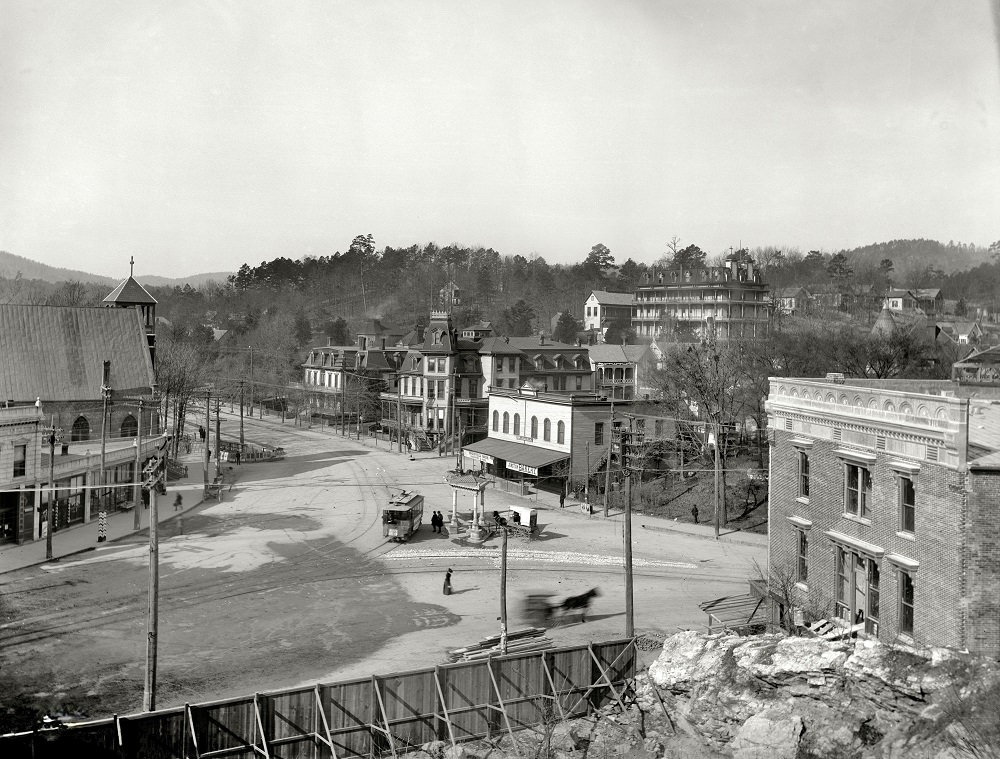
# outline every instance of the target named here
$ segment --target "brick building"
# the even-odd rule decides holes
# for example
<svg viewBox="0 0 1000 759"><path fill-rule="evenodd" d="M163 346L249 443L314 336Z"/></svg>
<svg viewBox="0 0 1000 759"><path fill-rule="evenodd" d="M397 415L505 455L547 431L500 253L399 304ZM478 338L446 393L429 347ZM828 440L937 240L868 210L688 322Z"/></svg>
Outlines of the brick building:
<svg viewBox="0 0 1000 759"><path fill-rule="evenodd" d="M947 381L802 379L772 378L766 407L771 438L769 563L772 587L785 585L807 618L834 617L859 632L892 641L951 647L1000 658L1000 520L996 519L1000 495L1000 406L980 397L969 398L961 385ZM788 598L780 586L777 601Z"/></svg>

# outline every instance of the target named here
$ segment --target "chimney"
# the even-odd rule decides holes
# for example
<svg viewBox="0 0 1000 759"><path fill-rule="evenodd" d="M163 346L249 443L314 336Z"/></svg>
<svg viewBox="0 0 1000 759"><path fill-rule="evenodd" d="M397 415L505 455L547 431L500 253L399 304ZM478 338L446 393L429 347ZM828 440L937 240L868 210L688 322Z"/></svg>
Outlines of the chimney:
<svg viewBox="0 0 1000 759"><path fill-rule="evenodd" d="M575 345L577 348L582 347L582 343L580 338L578 337L577 336L575 343Z"/></svg>
<svg viewBox="0 0 1000 759"><path fill-rule="evenodd" d="M381 339L381 349L384 351L386 347L386 338L383 336Z"/></svg>

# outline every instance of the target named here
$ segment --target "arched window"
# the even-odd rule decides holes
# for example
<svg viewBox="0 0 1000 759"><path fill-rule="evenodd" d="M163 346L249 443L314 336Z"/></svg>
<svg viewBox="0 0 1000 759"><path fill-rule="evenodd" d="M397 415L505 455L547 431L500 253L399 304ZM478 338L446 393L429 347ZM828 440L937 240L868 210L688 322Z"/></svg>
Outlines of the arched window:
<svg viewBox="0 0 1000 759"><path fill-rule="evenodd" d="M510 430L509 425L510 420L508 412L504 412L503 417L503 433L507 434Z"/></svg>
<svg viewBox="0 0 1000 759"><path fill-rule="evenodd" d="M73 423L71 431L71 442L90 440L90 424L84 416L80 416Z"/></svg>
<svg viewBox="0 0 1000 759"><path fill-rule="evenodd" d="M516 436L520 435L520 415L515 412L513 419L513 434Z"/></svg>
<svg viewBox="0 0 1000 759"><path fill-rule="evenodd" d="M136 419L132 415L128 415L122 422L120 430L121 430L121 437L125 438L130 437L136 437L138 433L138 425Z"/></svg>
<svg viewBox="0 0 1000 759"><path fill-rule="evenodd" d="M492 431L499 431L499 412L495 410L492 416Z"/></svg>
<svg viewBox="0 0 1000 759"><path fill-rule="evenodd" d="M557 425L557 443L561 444L565 444L565 424L563 421L559 421Z"/></svg>
<svg viewBox="0 0 1000 759"><path fill-rule="evenodd" d="M543 440L550 441L551 437L551 424L550 419L546 418L543 423Z"/></svg>
<svg viewBox="0 0 1000 759"><path fill-rule="evenodd" d="M536 416L532 416L531 419L530 435L532 439L538 438L538 420Z"/></svg>

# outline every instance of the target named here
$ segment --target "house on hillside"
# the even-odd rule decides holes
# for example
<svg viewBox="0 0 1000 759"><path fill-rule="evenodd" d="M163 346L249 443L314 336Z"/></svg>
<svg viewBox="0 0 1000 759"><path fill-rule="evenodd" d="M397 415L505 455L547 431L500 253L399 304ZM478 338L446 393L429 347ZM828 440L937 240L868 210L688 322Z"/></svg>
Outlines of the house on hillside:
<svg viewBox="0 0 1000 759"><path fill-rule="evenodd" d="M991 388L946 381L771 378L766 404L770 444L769 544L770 590L776 618L808 624L821 615L847 633L911 645L951 647L994 659L1000 658L1000 566L995 551L1000 542L1000 522L996 518L997 495L1000 491L1000 406L983 392Z"/></svg>
<svg viewBox="0 0 1000 759"><path fill-rule="evenodd" d="M920 308L916 295L910 290L904 289L891 289L885 294L883 306L894 311L911 312L919 310Z"/></svg>
<svg viewBox="0 0 1000 759"><path fill-rule="evenodd" d="M802 287L791 287L779 289L775 294L774 298L778 311L783 314L788 315L805 314L811 310L812 300L812 296L808 290Z"/></svg>
<svg viewBox="0 0 1000 759"><path fill-rule="evenodd" d="M946 334L957 344L961 345L978 346L982 340L984 333L982 328L977 322L971 321L937 321L938 328Z"/></svg>
<svg viewBox="0 0 1000 759"><path fill-rule="evenodd" d="M584 305L584 330L593 330L600 335L602 340L608 327L615 321L619 321L625 324L631 324L634 296L630 293L611 292L595 290L591 292Z"/></svg>
<svg viewBox="0 0 1000 759"><path fill-rule="evenodd" d="M634 400L650 394L656 363L656 357L649 344L629 345L617 345L603 344L589 347L590 364L594 373L594 389L597 395L620 400Z"/></svg>
<svg viewBox="0 0 1000 759"><path fill-rule="evenodd" d="M939 288L924 288L922 289L916 289L912 291L918 307L929 317L936 317L944 313L945 309L945 301L942 292Z"/></svg>

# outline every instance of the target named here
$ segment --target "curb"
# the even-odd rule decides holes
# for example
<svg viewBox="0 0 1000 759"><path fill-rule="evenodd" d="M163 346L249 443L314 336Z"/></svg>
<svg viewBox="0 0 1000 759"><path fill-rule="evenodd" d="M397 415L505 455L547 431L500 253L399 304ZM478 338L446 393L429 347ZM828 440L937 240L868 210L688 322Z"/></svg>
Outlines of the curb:
<svg viewBox="0 0 1000 759"><path fill-rule="evenodd" d="M653 531L674 533L701 539L742 545L760 548L766 548L766 535L760 536L764 539L764 543L754 541L731 537L730 536L737 533L730 533L722 534L716 539L714 535L704 535L694 532L666 527L652 525L640 524L641 528Z"/></svg>

